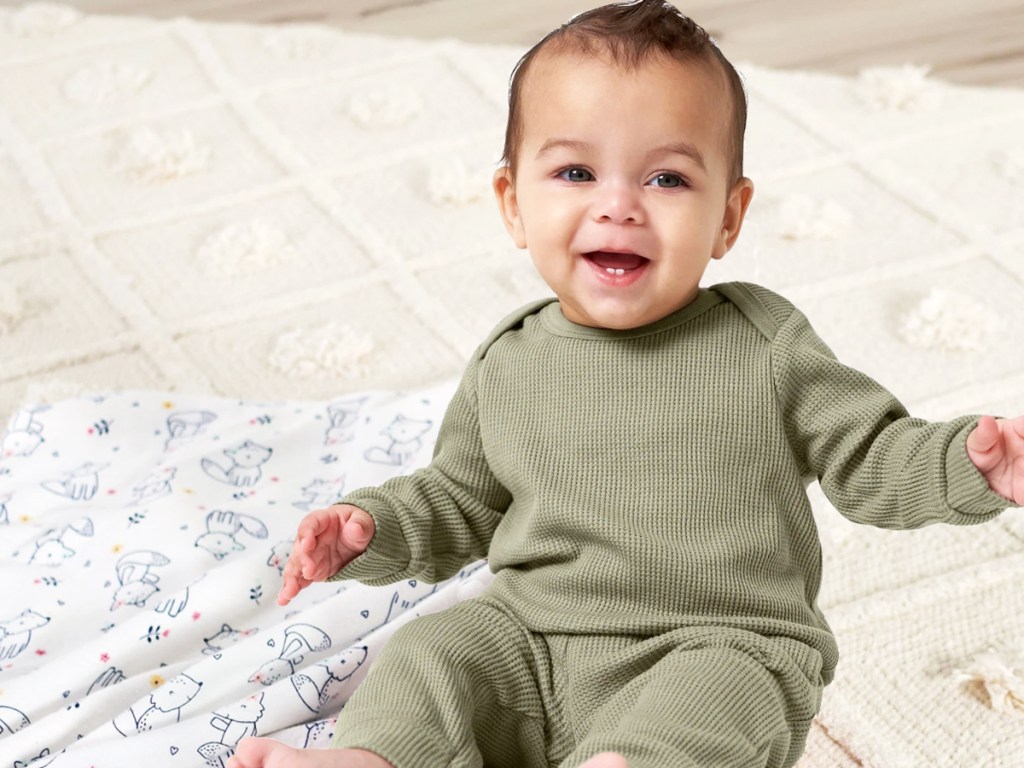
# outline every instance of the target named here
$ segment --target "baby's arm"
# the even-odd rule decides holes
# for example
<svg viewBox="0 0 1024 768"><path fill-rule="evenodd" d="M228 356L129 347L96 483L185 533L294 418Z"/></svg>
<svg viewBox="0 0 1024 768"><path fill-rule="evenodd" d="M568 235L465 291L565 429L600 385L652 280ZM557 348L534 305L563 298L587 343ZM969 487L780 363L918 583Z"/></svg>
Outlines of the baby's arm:
<svg viewBox="0 0 1024 768"><path fill-rule="evenodd" d="M988 478L967 454L966 438L980 426L978 416L967 415L944 422L931 422L911 417L894 395L865 374L843 365L814 331L803 314L794 308L774 332L772 355L777 397L793 451L806 474L817 477L826 496L841 514L856 522L885 528L912 529L935 523L970 525L992 519L1014 503L991 486Z"/></svg>
<svg viewBox="0 0 1024 768"><path fill-rule="evenodd" d="M1024 506L1024 415L1013 419L996 419L990 416L983 416L967 438L967 453L972 462L985 477L993 491L1012 501L1019 506Z"/></svg>
<svg viewBox="0 0 1024 768"><path fill-rule="evenodd" d="M299 525L292 551L283 572L283 584L278 597L278 603L283 606L296 596L302 589L317 581L325 581L366 550L375 533L375 523L369 513L351 504L336 504L328 508L314 511L305 516Z"/></svg>

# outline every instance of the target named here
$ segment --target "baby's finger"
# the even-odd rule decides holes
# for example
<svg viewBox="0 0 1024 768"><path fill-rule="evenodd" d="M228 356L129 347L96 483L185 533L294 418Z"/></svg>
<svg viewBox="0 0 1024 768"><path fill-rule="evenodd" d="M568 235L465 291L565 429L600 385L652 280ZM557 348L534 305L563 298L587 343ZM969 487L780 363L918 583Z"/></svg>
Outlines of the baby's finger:
<svg viewBox="0 0 1024 768"><path fill-rule="evenodd" d="M372 519L362 516L352 516L345 524L342 531L344 544L358 553L364 551L372 539L375 532Z"/></svg>
<svg viewBox="0 0 1024 768"><path fill-rule="evenodd" d="M282 583L278 597L278 603L283 605L297 593L297 589L293 591L293 586L296 581L295 567L290 559L282 572Z"/></svg>
<svg viewBox="0 0 1024 768"><path fill-rule="evenodd" d="M321 572L325 570L324 558L323 553L317 550L315 550L307 554L304 554L301 561L301 565L300 574L303 579L311 582L323 580L331 574Z"/></svg>
<svg viewBox="0 0 1024 768"><path fill-rule="evenodd" d="M1023 415L1009 421L1011 430L1020 438L1024 438L1024 415Z"/></svg>
<svg viewBox="0 0 1024 768"><path fill-rule="evenodd" d="M296 534L296 543L306 540L311 541L315 541L318 535L324 532L329 524L329 516L322 510L308 514L300 522Z"/></svg>
<svg viewBox="0 0 1024 768"><path fill-rule="evenodd" d="M994 418L990 416L984 416L979 419L976 427L969 434L967 440L967 445L968 449L983 454L987 453L998 444L1000 437L1000 431Z"/></svg>
<svg viewBox="0 0 1024 768"><path fill-rule="evenodd" d="M300 590L294 578L287 578L283 583L277 598L277 603L282 606L286 605L297 595Z"/></svg>
<svg viewBox="0 0 1024 768"><path fill-rule="evenodd" d="M1024 456L1017 459L1013 467L1013 471L1011 483L1011 498L1018 507L1024 507Z"/></svg>

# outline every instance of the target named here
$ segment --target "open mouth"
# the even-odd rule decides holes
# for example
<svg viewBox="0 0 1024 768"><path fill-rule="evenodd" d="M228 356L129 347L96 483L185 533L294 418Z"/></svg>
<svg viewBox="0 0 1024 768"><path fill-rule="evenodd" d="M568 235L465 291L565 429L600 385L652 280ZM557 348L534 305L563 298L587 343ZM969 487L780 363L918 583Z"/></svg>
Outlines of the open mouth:
<svg viewBox="0 0 1024 768"><path fill-rule="evenodd" d="M649 259L638 254L601 251L583 253L583 257L600 276L617 284L631 282L638 277L650 263Z"/></svg>

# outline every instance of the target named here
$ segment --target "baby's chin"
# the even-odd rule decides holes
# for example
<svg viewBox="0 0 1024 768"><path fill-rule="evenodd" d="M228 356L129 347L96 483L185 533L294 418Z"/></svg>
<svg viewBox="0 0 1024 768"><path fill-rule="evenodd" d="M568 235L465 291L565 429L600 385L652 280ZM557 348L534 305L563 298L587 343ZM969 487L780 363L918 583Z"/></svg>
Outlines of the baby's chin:
<svg viewBox="0 0 1024 768"><path fill-rule="evenodd" d="M600 329L622 331L632 330L646 326L660 318L648 319L646 313L635 311L619 310L597 307L576 308L571 306L567 307L566 302L561 302L563 314L568 320L579 325Z"/></svg>
<svg viewBox="0 0 1024 768"><path fill-rule="evenodd" d="M693 302L699 294L699 289L675 301L661 302L657 305L631 302L610 301L606 302L597 301L581 305L577 302L567 301L560 298L563 315L569 320L579 325L608 330L621 331L635 330L651 325L681 310Z"/></svg>

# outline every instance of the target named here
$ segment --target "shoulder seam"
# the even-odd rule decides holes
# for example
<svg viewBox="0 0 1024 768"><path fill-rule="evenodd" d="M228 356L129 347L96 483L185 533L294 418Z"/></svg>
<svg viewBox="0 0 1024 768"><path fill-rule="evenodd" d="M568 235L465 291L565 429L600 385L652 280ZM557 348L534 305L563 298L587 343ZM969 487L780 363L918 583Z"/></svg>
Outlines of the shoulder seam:
<svg viewBox="0 0 1024 768"><path fill-rule="evenodd" d="M717 285L713 288L726 296L737 308L758 330L767 340L774 342L777 333L782 324L772 313L759 296L747 283L739 282L731 282Z"/></svg>
<svg viewBox="0 0 1024 768"><path fill-rule="evenodd" d="M521 326L526 317L537 313L545 306L558 300L551 297L533 301L515 310L500 321L491 331L477 349L474 358L478 360L482 360L491 346L503 335L507 332Z"/></svg>

